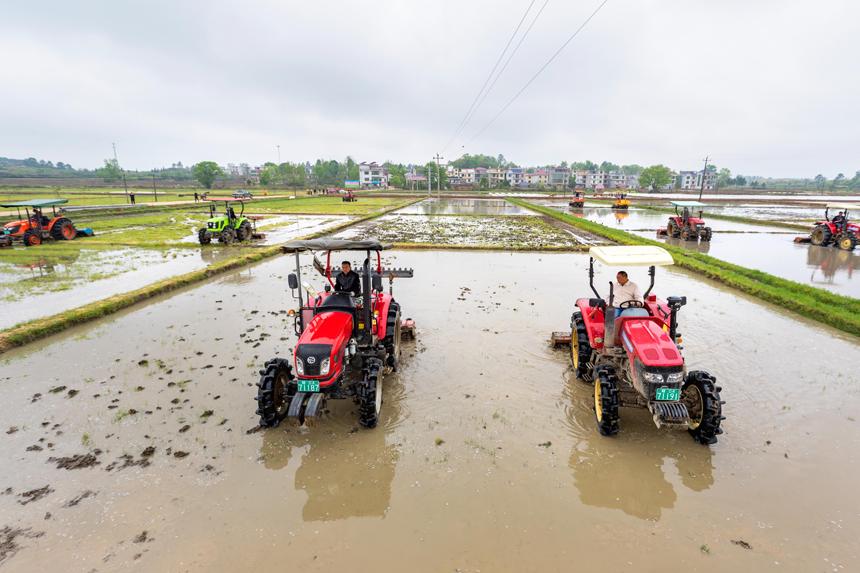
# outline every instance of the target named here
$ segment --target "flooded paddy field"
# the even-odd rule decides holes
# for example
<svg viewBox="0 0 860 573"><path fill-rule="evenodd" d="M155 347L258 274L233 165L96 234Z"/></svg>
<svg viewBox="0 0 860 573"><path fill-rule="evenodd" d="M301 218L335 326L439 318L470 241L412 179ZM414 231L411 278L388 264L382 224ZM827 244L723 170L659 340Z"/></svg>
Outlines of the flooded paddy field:
<svg viewBox="0 0 860 573"><path fill-rule="evenodd" d="M848 252L831 247L818 247L807 244L797 244L793 242L794 237L804 235L803 231L794 231L776 226L767 226L715 219L704 218L714 232L711 242L695 242L656 236L656 229L665 227L669 214L645 209L632 208L626 211L615 211L607 207L588 207L578 210L569 210L566 204L556 201L543 201L536 204L546 205L606 226L623 230L646 238L663 241L674 246L697 250L728 262L755 269L804 284L820 287L844 295L860 298L860 275L855 272L860 266L860 250Z"/></svg>
<svg viewBox="0 0 860 573"><path fill-rule="evenodd" d="M376 430L358 429L354 405L346 401L329 401L330 413L316 427L255 430L256 370L270 357L290 355L294 340L286 280L291 261L279 257L5 354L0 382L3 427L0 436L0 571L49 571L62 555L64 571L148 570L229 571L281 567L357 571L728 571L851 571L860 566L860 505L852 491L860 467L859 392L852 373L860 358L858 341L671 268L658 270L656 293L689 297L680 315L688 367L709 370L723 387L725 433L711 449L696 444L685 434L656 430L645 412L622 410L621 433L615 438L600 437L593 424L592 387L572 377L566 352L548 347L549 332L566 329L576 295L588 296L586 254L408 251L386 253L385 264L415 268L415 279L395 280L394 295L418 325L418 341L405 343L401 370L385 378L383 416ZM595 283L601 291L612 273L599 269ZM646 284L645 270L631 269L631 279Z"/></svg>
<svg viewBox="0 0 860 573"><path fill-rule="evenodd" d="M472 199L450 198L429 198L397 211L398 214L437 215L486 215L490 216L525 215L531 215L535 214L526 209L501 199Z"/></svg>

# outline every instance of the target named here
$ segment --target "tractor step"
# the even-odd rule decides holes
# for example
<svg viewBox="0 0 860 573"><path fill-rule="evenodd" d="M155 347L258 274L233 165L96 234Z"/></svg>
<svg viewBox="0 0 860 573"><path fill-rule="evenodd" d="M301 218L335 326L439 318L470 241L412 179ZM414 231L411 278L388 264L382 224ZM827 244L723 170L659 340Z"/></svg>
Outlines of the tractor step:
<svg viewBox="0 0 860 573"><path fill-rule="evenodd" d="M811 243L811 239L808 237L795 237L794 239L794 243L799 243L806 244Z"/></svg>
<svg viewBox="0 0 860 573"><path fill-rule="evenodd" d="M558 347L572 344L571 343L571 335L569 332L565 332L553 331L551 337L551 342L553 347Z"/></svg>

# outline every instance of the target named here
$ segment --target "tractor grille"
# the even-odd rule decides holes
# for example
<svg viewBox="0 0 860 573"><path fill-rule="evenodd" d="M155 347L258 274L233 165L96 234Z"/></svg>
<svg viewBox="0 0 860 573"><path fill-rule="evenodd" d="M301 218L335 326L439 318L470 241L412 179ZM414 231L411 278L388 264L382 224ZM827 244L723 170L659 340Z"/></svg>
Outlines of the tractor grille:
<svg viewBox="0 0 860 573"><path fill-rule="evenodd" d="M678 402L650 402L648 406L655 418L655 421L659 420L662 424L670 425L681 424L685 424L689 418L689 415L685 404Z"/></svg>
<svg viewBox="0 0 860 573"><path fill-rule="evenodd" d="M298 346L296 353L297 358L302 360L304 367L304 376L316 376L320 375L320 368L323 361L330 357L332 346L325 344L302 344Z"/></svg>

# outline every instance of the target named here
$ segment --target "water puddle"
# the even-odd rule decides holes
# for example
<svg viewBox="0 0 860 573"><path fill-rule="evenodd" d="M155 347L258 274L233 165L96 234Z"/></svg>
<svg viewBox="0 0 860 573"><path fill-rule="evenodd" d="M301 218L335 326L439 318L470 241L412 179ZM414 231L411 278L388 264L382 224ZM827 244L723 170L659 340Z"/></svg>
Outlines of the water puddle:
<svg viewBox="0 0 860 573"><path fill-rule="evenodd" d="M444 215L480 215L503 216L511 215L518 216L535 214L526 209L508 202L503 199L430 198L398 210L397 214Z"/></svg>

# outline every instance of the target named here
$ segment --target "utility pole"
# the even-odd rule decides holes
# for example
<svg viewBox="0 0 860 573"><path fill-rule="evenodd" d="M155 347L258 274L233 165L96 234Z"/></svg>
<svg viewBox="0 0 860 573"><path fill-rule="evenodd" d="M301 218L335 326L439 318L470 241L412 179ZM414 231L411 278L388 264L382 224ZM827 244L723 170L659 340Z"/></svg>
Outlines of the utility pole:
<svg viewBox="0 0 860 573"><path fill-rule="evenodd" d="M444 159L437 153L435 157L437 168L437 191L440 198L441 196L441 182L440 159Z"/></svg>
<svg viewBox="0 0 860 573"><path fill-rule="evenodd" d="M704 190L707 171L709 156L704 159L704 167L702 173L702 177L699 196L697 200L701 201L703 192Z"/></svg>
<svg viewBox="0 0 860 573"><path fill-rule="evenodd" d="M115 142L112 143L115 161L118 168L120 168L121 173L125 191L127 201L129 201L129 196L127 183L124 171L119 166L118 158L116 148Z"/></svg>
<svg viewBox="0 0 860 573"><path fill-rule="evenodd" d="M279 143L278 145L276 145L278 156L278 164L280 167L281 162L280 147Z"/></svg>
<svg viewBox="0 0 860 573"><path fill-rule="evenodd" d="M152 176L153 192L155 199L156 203L158 201L157 196L157 191L156 187L155 174L153 169Z"/></svg>

